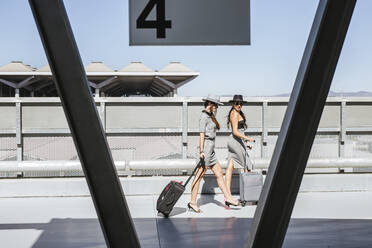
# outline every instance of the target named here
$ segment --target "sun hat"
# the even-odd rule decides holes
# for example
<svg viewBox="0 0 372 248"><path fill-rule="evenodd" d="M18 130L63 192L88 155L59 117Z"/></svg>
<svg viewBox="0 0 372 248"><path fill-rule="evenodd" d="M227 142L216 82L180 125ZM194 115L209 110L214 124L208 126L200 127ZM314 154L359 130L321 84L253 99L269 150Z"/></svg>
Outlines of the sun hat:
<svg viewBox="0 0 372 248"><path fill-rule="evenodd" d="M225 105L220 101L220 97L216 95L209 94L206 98L202 98L203 101L209 101L215 103L219 105Z"/></svg>
<svg viewBox="0 0 372 248"><path fill-rule="evenodd" d="M243 96L241 95L234 95L232 100L229 101L230 103L235 102L241 102L246 103L248 102L243 100Z"/></svg>

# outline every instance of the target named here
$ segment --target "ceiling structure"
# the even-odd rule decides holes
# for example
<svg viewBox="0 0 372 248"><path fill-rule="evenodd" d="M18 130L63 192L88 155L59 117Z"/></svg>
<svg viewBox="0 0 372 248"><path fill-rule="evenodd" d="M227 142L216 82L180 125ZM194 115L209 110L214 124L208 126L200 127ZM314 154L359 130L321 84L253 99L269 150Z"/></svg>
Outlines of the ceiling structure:
<svg viewBox="0 0 372 248"><path fill-rule="evenodd" d="M151 69L140 62L133 62L119 70L112 70L101 62L93 62L85 67L86 74L93 94L110 97L131 96L177 96L177 89L199 76L199 72L193 71L179 62L172 62L159 71ZM47 65L38 69L25 64L20 61L14 61L6 65L0 67L0 96L10 97L18 94L21 96L45 96L49 97L58 96L49 65Z"/></svg>

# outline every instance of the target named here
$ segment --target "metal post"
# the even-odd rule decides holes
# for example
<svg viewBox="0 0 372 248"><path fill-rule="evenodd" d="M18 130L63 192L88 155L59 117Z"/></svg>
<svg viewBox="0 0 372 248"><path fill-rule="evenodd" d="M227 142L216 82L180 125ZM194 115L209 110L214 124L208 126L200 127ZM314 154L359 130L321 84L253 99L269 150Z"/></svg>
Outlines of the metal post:
<svg viewBox="0 0 372 248"><path fill-rule="evenodd" d="M270 164L265 182L248 236L246 247L282 247L288 225L310 152L329 90L337 63L356 2L356 0L321 0L319 4L297 76L291 95L273 155Z"/></svg>
<svg viewBox="0 0 372 248"><path fill-rule="evenodd" d="M187 154L188 150L187 151L188 145L188 104L185 100L183 103L183 110L182 121L183 119L182 126L182 158L185 159L187 158Z"/></svg>
<svg viewBox="0 0 372 248"><path fill-rule="evenodd" d="M20 97L20 90L21 89L17 88L15 90L15 97L18 98Z"/></svg>
<svg viewBox="0 0 372 248"><path fill-rule="evenodd" d="M23 159L23 146L22 127L22 116L21 103L19 99L17 99L16 106L16 135L17 153L17 161L22 161Z"/></svg>
<svg viewBox="0 0 372 248"><path fill-rule="evenodd" d="M346 104L346 100L343 99L341 102L340 109L340 127L339 146L339 157L344 157L345 155L345 145L346 131L345 114Z"/></svg>
<svg viewBox="0 0 372 248"><path fill-rule="evenodd" d="M139 242L126 200L121 187L103 129L97 111L91 91L66 12L64 5L62 0L29 0L32 10L54 79L57 91L61 99L62 104L88 185L103 233L108 247L140 247Z"/></svg>
<svg viewBox="0 0 372 248"><path fill-rule="evenodd" d="M267 140L268 135L267 122L267 112L268 104L267 100L264 100L262 104L262 136L261 153L261 157L264 158L268 157Z"/></svg>
<svg viewBox="0 0 372 248"><path fill-rule="evenodd" d="M100 115L102 126L104 131L106 131L106 105L104 101L101 101L100 104Z"/></svg>

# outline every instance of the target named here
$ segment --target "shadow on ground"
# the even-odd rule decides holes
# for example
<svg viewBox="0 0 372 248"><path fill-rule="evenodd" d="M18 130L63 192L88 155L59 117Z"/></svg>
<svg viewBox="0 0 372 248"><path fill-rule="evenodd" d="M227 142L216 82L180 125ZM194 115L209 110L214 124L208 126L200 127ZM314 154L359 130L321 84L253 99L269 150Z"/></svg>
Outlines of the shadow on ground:
<svg viewBox="0 0 372 248"><path fill-rule="evenodd" d="M252 219L241 218L137 218L133 220L141 243L141 247L175 247L179 248L192 247L243 247L248 235L248 231ZM372 243L372 220L351 220L329 219L292 219L288 231L283 247L369 247ZM102 247L106 247L104 240L98 221L95 219L53 219L48 223L42 224L38 223L24 224L0 224L0 230L35 229L44 231L32 246L34 248L75 248L87 247L91 248Z"/></svg>

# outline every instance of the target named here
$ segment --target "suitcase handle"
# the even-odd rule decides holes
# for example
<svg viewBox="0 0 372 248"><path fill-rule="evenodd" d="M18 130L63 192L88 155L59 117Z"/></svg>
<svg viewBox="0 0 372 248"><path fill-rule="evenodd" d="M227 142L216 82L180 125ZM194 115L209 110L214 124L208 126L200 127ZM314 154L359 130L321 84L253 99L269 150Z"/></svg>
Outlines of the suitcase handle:
<svg viewBox="0 0 372 248"><path fill-rule="evenodd" d="M194 169L192 173L186 181L184 185L182 186L187 187L185 186L189 183L190 179L191 179L198 168L205 165L204 157L203 159L202 157Z"/></svg>
<svg viewBox="0 0 372 248"><path fill-rule="evenodd" d="M249 159L251 161L252 165L252 170L254 170L255 164L250 158L250 156L249 156L247 148L245 146L245 154L246 164L245 164L243 169L245 173L247 168L248 170L247 165L247 159Z"/></svg>

